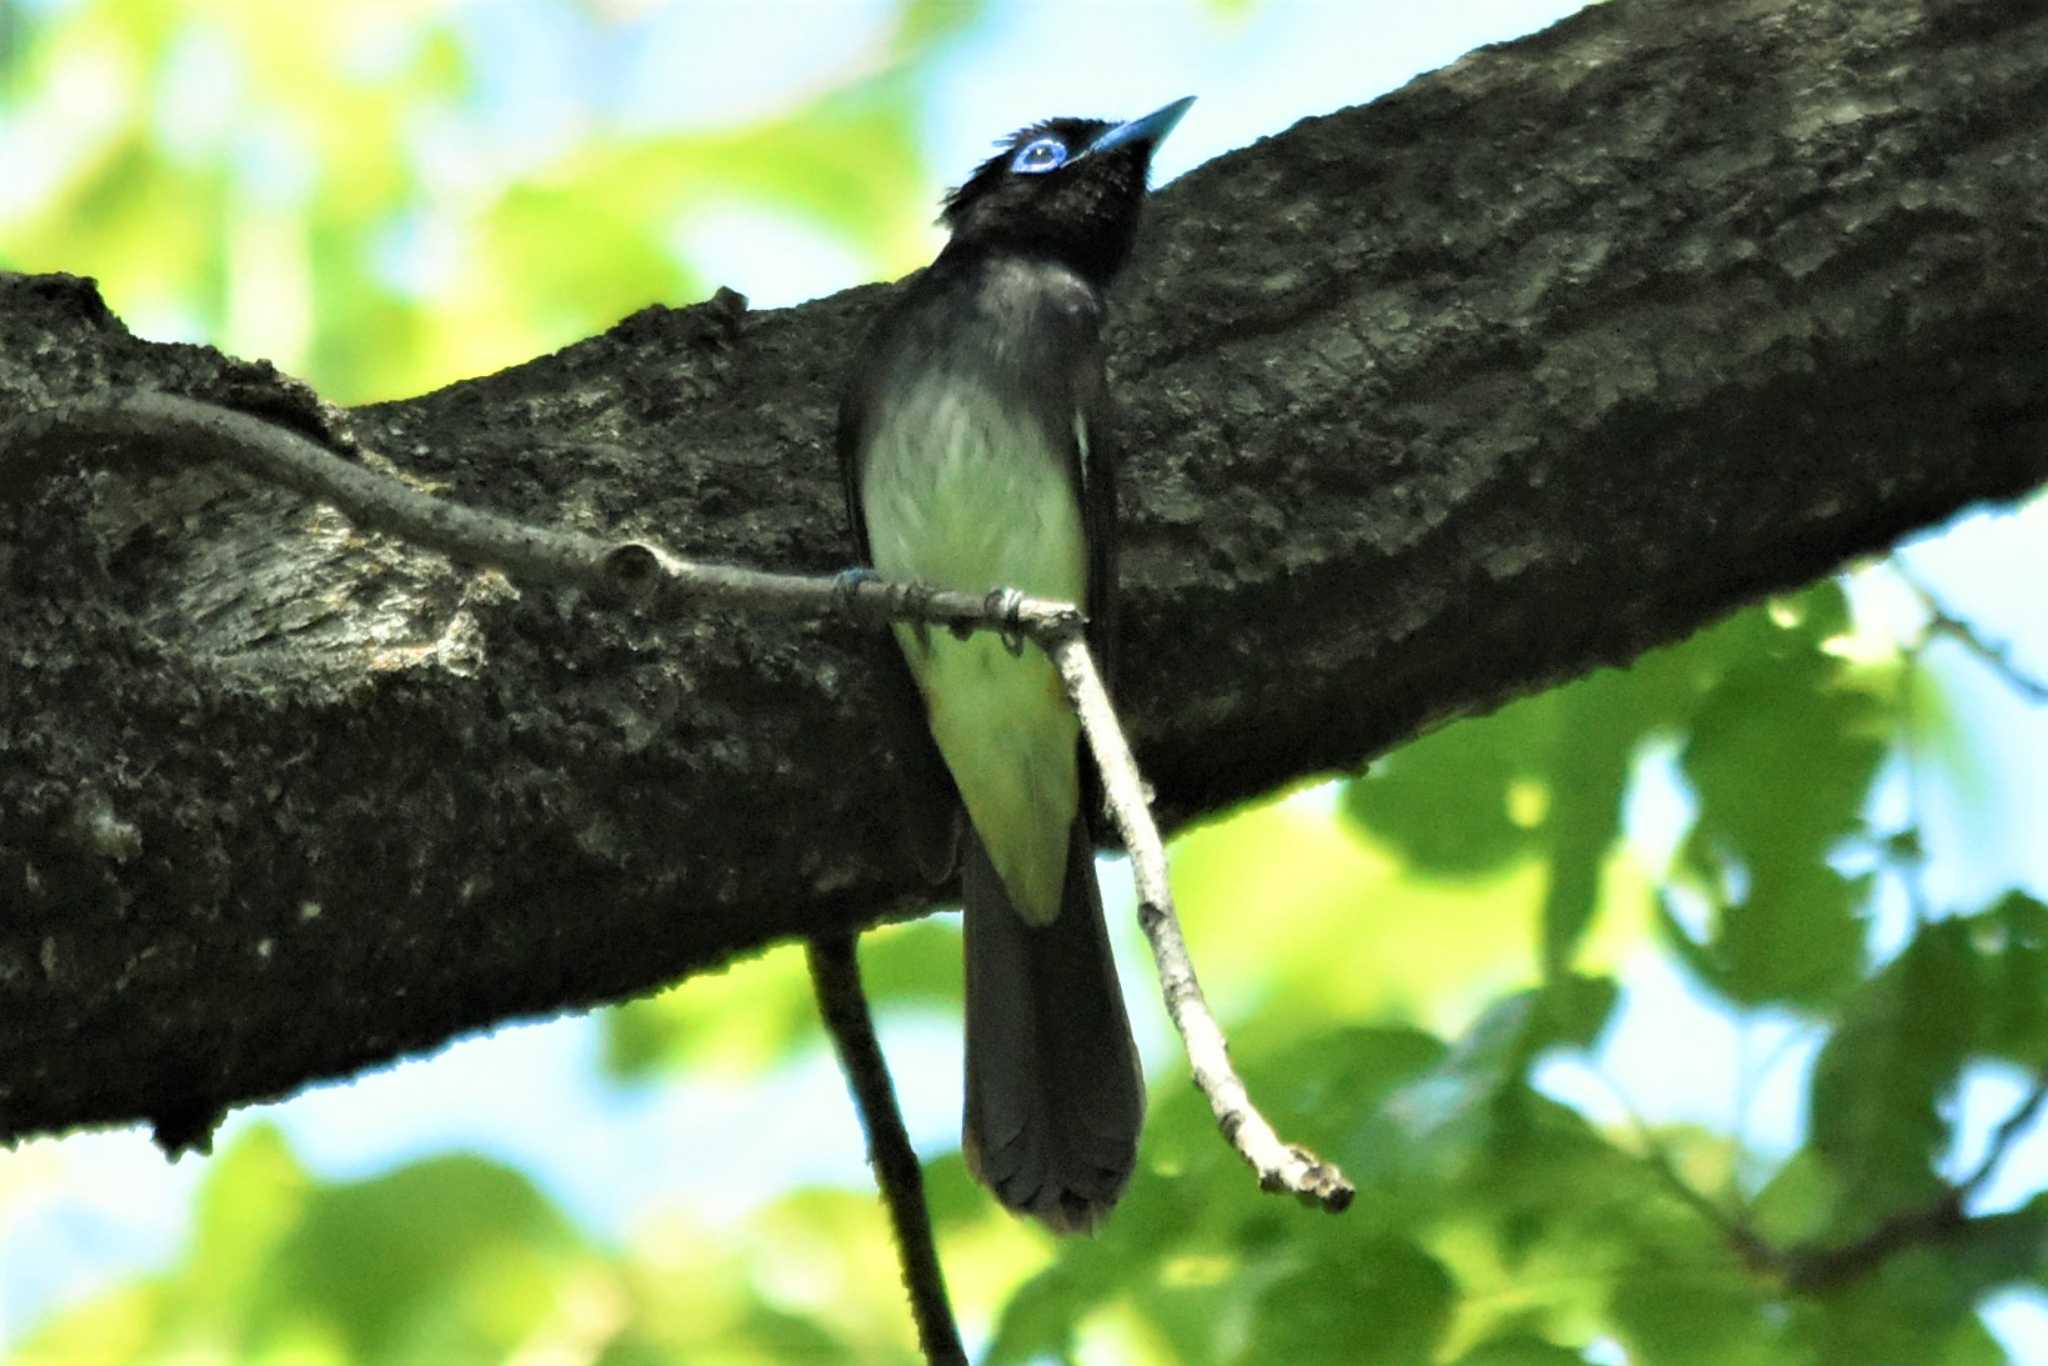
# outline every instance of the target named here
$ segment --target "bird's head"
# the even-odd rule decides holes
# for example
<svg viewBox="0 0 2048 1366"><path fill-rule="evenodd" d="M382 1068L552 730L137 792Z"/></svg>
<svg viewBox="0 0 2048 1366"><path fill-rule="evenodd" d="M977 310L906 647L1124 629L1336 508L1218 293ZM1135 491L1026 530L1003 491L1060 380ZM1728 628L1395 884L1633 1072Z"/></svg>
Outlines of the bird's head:
<svg viewBox="0 0 2048 1366"><path fill-rule="evenodd" d="M1094 119L1053 118L1022 129L1001 143L1001 150L944 200L943 218L957 246L983 246L1048 255L1069 264L1096 283L1106 285L1123 264L1133 244L1153 152L1194 101L1190 96L1122 125Z"/></svg>

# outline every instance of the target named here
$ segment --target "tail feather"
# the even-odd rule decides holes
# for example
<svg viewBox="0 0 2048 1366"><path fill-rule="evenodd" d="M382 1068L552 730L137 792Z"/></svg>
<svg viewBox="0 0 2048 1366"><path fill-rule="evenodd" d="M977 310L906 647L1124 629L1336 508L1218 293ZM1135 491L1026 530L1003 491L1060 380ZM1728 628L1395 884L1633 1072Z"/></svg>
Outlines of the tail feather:
<svg viewBox="0 0 2048 1366"><path fill-rule="evenodd" d="M963 871L966 947L966 1094L964 1146L970 1169L1008 1208L1037 1217L1058 1232L1086 1231L1114 1205L1133 1171L1144 1106L1142 1076L1110 953L1087 829L1077 817L1070 839L1061 913L1048 926L1032 927L1015 912L979 838L969 833Z"/></svg>

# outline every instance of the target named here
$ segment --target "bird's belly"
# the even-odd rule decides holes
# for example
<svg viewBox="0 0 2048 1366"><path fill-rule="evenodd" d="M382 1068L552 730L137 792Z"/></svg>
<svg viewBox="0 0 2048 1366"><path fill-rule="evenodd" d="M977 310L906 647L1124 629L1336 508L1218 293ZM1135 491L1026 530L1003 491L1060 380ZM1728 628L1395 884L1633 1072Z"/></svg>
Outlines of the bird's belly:
<svg viewBox="0 0 2048 1366"><path fill-rule="evenodd" d="M1085 600L1089 562L1078 495L1063 450L1051 449L1041 429L977 392L931 385L899 404L876 433L862 477L862 502L875 568L885 576L978 593L1006 585L1035 596L1078 602ZM1079 730L1048 658L1034 647L1013 656L993 633L979 632L962 641L945 631L897 627L896 635L924 696L932 729L977 830L1020 915L1041 924L1058 915L1069 829L1079 802L1075 750Z"/></svg>
<svg viewBox="0 0 2048 1366"><path fill-rule="evenodd" d="M1079 500L1064 450L1053 449L1040 428L976 390L949 391L933 383L901 403L877 432L863 478L862 497L876 569L888 577L912 578L932 586L976 592L1007 586L1035 596L1078 602L1085 597L1088 559Z"/></svg>

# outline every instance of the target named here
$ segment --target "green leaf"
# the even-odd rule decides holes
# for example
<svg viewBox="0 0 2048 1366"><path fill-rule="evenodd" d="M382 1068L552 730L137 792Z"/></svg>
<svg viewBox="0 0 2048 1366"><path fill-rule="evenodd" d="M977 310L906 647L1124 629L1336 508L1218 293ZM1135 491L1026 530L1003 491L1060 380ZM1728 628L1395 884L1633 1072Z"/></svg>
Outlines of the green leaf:
<svg viewBox="0 0 2048 1366"><path fill-rule="evenodd" d="M161 1355L165 1344L158 1327L179 1310L177 1290L158 1279L139 1279L114 1288L73 1308L58 1312L36 1325L26 1338L13 1343L17 1361L28 1363L55 1363L142 1362ZM209 1344L224 1358L217 1340Z"/></svg>
<svg viewBox="0 0 2048 1366"><path fill-rule="evenodd" d="M1841 619L1839 593L1812 593L1769 616L1773 630L1713 686L1696 714L1680 761L1699 799L1699 816L1682 852L1685 865L1717 910L1708 981L1745 1005L1781 1001L1824 1008L1852 986L1860 975L1861 907L1868 885L1836 874L1825 862L1840 840L1861 828L1860 812L1884 751L1888 716L1878 697L1849 681L1840 662L1824 650Z"/></svg>
<svg viewBox="0 0 2048 1366"><path fill-rule="evenodd" d="M889 1005L914 1003L934 1005L956 1015L960 1008L962 984L962 945L957 919L929 918L880 926L861 936L860 962L863 985L871 1002L879 1009Z"/></svg>
<svg viewBox="0 0 2048 1366"><path fill-rule="evenodd" d="M985 1360L992 1366L1010 1362L1028 1362L1048 1355L1063 1359L1072 1356L1076 1328L1089 1313L1124 1289L1134 1268L1128 1258L1113 1255L1104 1244L1074 1241L1055 1264L1028 1280L1006 1303Z"/></svg>
<svg viewBox="0 0 2048 1366"><path fill-rule="evenodd" d="M1859 980L1866 951L1863 912L1874 880L1869 876L1847 877L1821 862L1774 865L1762 871L1745 895L1731 902L1714 886L1693 886L1714 914L1707 939L1696 939L1680 922L1669 890L1658 892L1654 917L1663 942L1704 986L1735 1003L1754 1006L1779 1001L1824 1005ZM1687 857L1702 861L1689 840Z"/></svg>
<svg viewBox="0 0 2048 1366"><path fill-rule="evenodd" d="M1934 1366L2014 1366L2014 1359L2008 1355L1999 1341L1978 1317L1972 1316L1956 1326L1939 1345L1932 1360Z"/></svg>
<svg viewBox="0 0 2048 1366"><path fill-rule="evenodd" d="M2036 1070L2048 1068L2048 906L2017 890L2005 896L1989 910L1968 918L1969 939L1976 952L1977 982L1974 993L1980 1024L1977 1048Z"/></svg>
<svg viewBox="0 0 2048 1366"><path fill-rule="evenodd" d="M1527 858L1492 874L1452 880L1405 876L1397 858L1324 803L1279 795L1190 829L1171 845L1172 875L1184 929L1202 964L1210 999L1225 1018L1292 1019L1297 1034L1314 1019L1400 1017L1418 1001L1460 989L1473 980L1498 980L1528 961L1529 909L1540 892L1541 866ZM1240 962L1258 967L1256 972L1223 972L1212 966ZM1253 1008L1262 997L1276 1008Z"/></svg>
<svg viewBox="0 0 2048 1366"><path fill-rule="evenodd" d="M1406 1087L1389 1102L1388 1113L1406 1128L1412 1141L1429 1146L1454 1162L1470 1156L1494 1137L1502 1116L1497 1105L1515 1098L1531 1064L1545 1049L1556 1046L1588 1048L1598 1039L1618 1000L1618 989L1611 979L1567 977L1548 987L1521 991L1497 1000L1470 1027L1435 1069Z"/></svg>
<svg viewBox="0 0 2048 1366"><path fill-rule="evenodd" d="M193 1358L321 1363L357 1360L497 1359L528 1339L555 1303L561 1281L593 1260L580 1237L523 1176L477 1157L449 1156L420 1161L367 1181L325 1185L309 1178L272 1128L257 1125L214 1160L198 1197L198 1219L192 1240L170 1272L83 1307L86 1324L61 1315L40 1339L62 1360L165 1360Z"/></svg>
<svg viewBox="0 0 2048 1366"><path fill-rule="evenodd" d="M1870 1273L1831 1294L1794 1305L1793 1326L1811 1359L1827 1362L1979 1363L2005 1360L1985 1334L1973 1310L1979 1289L1959 1274L1959 1263L1934 1244L1909 1245L1889 1256Z"/></svg>
<svg viewBox="0 0 2048 1366"><path fill-rule="evenodd" d="M1648 653L1625 670L1604 670L1485 717L1458 721L1401 748L1346 787L1344 811L1419 870L1460 876L1485 872L1536 850L1546 854L1548 878L1542 905L1542 959L1548 977L1565 973L1597 911L1602 865L1618 834L1630 767L1645 737L1673 727L1692 727L1688 758L1703 789L1701 848L1714 856L1706 870L1718 876L1723 862L1762 872L1763 897L1730 913L1769 919L1751 938L1773 938L1793 901L1807 890L1800 877L1848 830L1880 752L1873 698L1840 684L1841 665L1823 647L1848 624L1841 590L1827 585L1742 614L1674 648ZM1845 987L1856 966L1839 945L1856 941L1857 927L1829 904L1804 910L1816 954L1777 983L1753 985L1724 960L1716 984L1802 999L1828 996ZM1775 808L1789 804L1774 750L1799 766L1803 785L1817 775L1823 790L1795 789L1812 819L1787 825ZM1781 723L1770 711L1781 695L1805 708Z"/></svg>
<svg viewBox="0 0 2048 1366"><path fill-rule="evenodd" d="M1818 1005L1833 1000L1860 980L1867 932L1862 913L1875 879L1868 875L1848 877L1817 860L1759 866L1746 897L1722 909L1718 949L1725 967L1726 990L1735 1001L1748 1004L1781 1001Z"/></svg>
<svg viewBox="0 0 2048 1366"><path fill-rule="evenodd" d="M1957 1281L1973 1300L1987 1292L2007 1285L2048 1280L2048 1194L2038 1194L2022 1206L2002 1214L1978 1216L1971 1221L1967 1235L1945 1248Z"/></svg>
<svg viewBox="0 0 2048 1366"><path fill-rule="evenodd" d="M1532 1337L1517 1335L1496 1339L1478 1346L1455 1360L1454 1366L1584 1366L1585 1358L1575 1351Z"/></svg>
<svg viewBox="0 0 2048 1366"><path fill-rule="evenodd" d="M549 1307L552 1285L581 1250L581 1239L525 1176L477 1156L451 1155L415 1162L376 1179L318 1188L256 1287L253 1314L258 1333L311 1319L332 1326L357 1360L421 1359L423 1354L482 1354L520 1342Z"/></svg>
<svg viewBox="0 0 2048 1366"><path fill-rule="evenodd" d="M1391 1219L1432 1193L1413 1180L1429 1155L1414 1145L1410 1131L1397 1117L1396 1097L1442 1061L1446 1051L1440 1039L1416 1029L1391 1026L1373 1029L1343 1029L1312 1035L1284 1048L1262 1053L1246 1049L1242 1068L1247 1082L1283 1133L1331 1155L1360 1189L1362 1200ZM1207 1105L1191 1093L1177 1112L1182 1121L1177 1135L1187 1151L1199 1144L1219 1156L1213 1169L1218 1191L1243 1180L1243 1166L1220 1145Z"/></svg>
<svg viewBox="0 0 2048 1366"><path fill-rule="evenodd" d="M1653 910L1659 939L1703 986L1721 996L1733 999L1734 991L1731 972L1717 943L1696 939L1679 918L1670 891L1660 888L1654 897Z"/></svg>
<svg viewBox="0 0 2048 1366"><path fill-rule="evenodd" d="M1206 1103L1181 1074L1156 1083L1141 1152L1141 1170L1109 1224L1089 1241L1065 1240L1059 1246L1057 1302L1068 1315L1093 1308L1074 1297L1108 1279L1091 1259L1105 1256L1121 1277L1120 1294L1140 1325L1164 1344L1163 1359L1194 1365L1238 1359L1259 1344L1256 1305L1275 1282L1351 1255L1359 1239L1424 1224L1443 1203L1443 1188L1422 1176L1427 1160L1386 1115L1385 1099L1436 1061L1444 1050L1436 1039L1413 1029L1346 1029L1289 1038L1276 1047L1266 1041L1279 1031L1251 1028L1233 1037L1234 1057L1267 1116L1284 1135L1336 1160L1361 1191L1353 1211L1334 1219L1259 1192L1243 1164L1222 1139ZM1034 1290L1034 1313L1045 1310L1048 1290ZM1004 1340L1023 1346L1021 1327Z"/></svg>
<svg viewBox="0 0 2048 1366"><path fill-rule="evenodd" d="M783 943L755 957L732 962L716 973L701 973L668 990L603 1012L604 1048L603 1065L610 1076L623 1081L643 1080L666 1069L687 1066L739 1074L785 1060L818 1036L817 1013L801 946Z"/></svg>
<svg viewBox="0 0 2048 1366"><path fill-rule="evenodd" d="M1251 1341L1240 1362L1341 1363L1353 1366L1375 1363L1399 1366L1430 1360L1449 1323L1457 1287L1441 1263L1410 1241L1383 1237L1325 1250L1332 1253L1275 1280L1257 1300Z"/></svg>
<svg viewBox="0 0 2048 1366"><path fill-rule="evenodd" d="M1767 1301L1754 1283L1733 1265L1688 1266L1680 1262L1645 1266L1617 1279L1607 1309L1632 1362L1647 1366L1786 1366L1803 1359L1785 1354Z"/></svg>
<svg viewBox="0 0 2048 1366"><path fill-rule="evenodd" d="M1810 1091L1811 1142L1844 1183L1838 1227L1846 1235L1873 1224L1891 1211L1928 1198L1941 1188L1932 1164L1949 1141L1949 1126L1939 1107L1952 1090L1977 1030L1974 994L1975 967L1964 922L1952 920L1925 925L1896 960L1849 999L1840 1024L1816 1060Z"/></svg>
<svg viewBox="0 0 2048 1366"><path fill-rule="evenodd" d="M817 1011L801 947L783 944L715 973L699 974L669 990L602 1012L605 1070L617 1080L640 1081L677 1068L720 1069L736 1074L787 1060L819 1037ZM934 1004L957 1018L961 991L960 938L955 924L927 919L873 929L861 937L859 950L863 987L876 1010L903 1004Z"/></svg>
<svg viewBox="0 0 2048 1366"><path fill-rule="evenodd" d="M1558 704L1549 696L1519 701L1489 716L1457 721L1399 748L1345 787L1344 811L1394 848L1412 868L1446 874L1467 874L1498 868L1536 845L1535 821L1514 811L1518 784L1534 783L1534 772L1555 731L1550 716Z"/></svg>
<svg viewBox="0 0 2048 1366"><path fill-rule="evenodd" d="M282 1134L271 1124L251 1126L213 1160L195 1200L196 1218L192 1245L186 1260L186 1290L226 1318L264 1277L280 1246L304 1217L308 1203L316 1198L318 1185L293 1156Z"/></svg>
<svg viewBox="0 0 2048 1366"><path fill-rule="evenodd" d="M1596 908L1602 863L1619 830L1623 800L1631 763L1648 718L1638 713L1640 685L1632 676L1604 670L1565 690L1558 697L1562 717L1548 776L1552 803L1543 830L1550 858L1550 877L1542 909L1544 971L1547 979L1564 975Z"/></svg>
<svg viewBox="0 0 2048 1366"><path fill-rule="evenodd" d="M1798 1152L1782 1164L1750 1204L1750 1226L1757 1236L1773 1247L1791 1247L1812 1243L1824 1235L1841 1199L1842 1183L1835 1170L1809 1147Z"/></svg>
<svg viewBox="0 0 2048 1366"><path fill-rule="evenodd" d="M894 45L899 60L914 61L926 54L929 49L971 28L980 21L986 10L986 0L905 0L900 4Z"/></svg>
<svg viewBox="0 0 2048 1366"><path fill-rule="evenodd" d="M956 1148L924 1162L924 1181L927 1206L935 1228L943 1238L948 1229L964 1228L980 1222L990 1214L990 1202L987 1193L968 1173L963 1156Z"/></svg>

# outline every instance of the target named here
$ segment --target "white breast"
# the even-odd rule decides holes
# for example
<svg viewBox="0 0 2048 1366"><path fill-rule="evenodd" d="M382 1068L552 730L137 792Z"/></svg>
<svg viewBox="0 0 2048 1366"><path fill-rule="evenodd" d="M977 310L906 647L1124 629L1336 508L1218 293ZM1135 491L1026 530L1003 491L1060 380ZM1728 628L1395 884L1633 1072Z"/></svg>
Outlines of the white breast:
<svg viewBox="0 0 2048 1366"><path fill-rule="evenodd" d="M911 577L935 586L978 592L1005 585L1039 596L1078 602L1085 598L1088 561L1078 498L1068 475L1065 452L1052 448L1044 433L1023 414L1009 411L985 390L966 383L931 380L889 407L876 427L861 489L876 569L889 577Z"/></svg>
<svg viewBox="0 0 2048 1366"><path fill-rule="evenodd" d="M1043 429L984 390L951 376L926 381L878 414L860 490L875 568L885 576L977 593L1007 586L1038 596L1082 603L1086 598L1088 558L1080 504L1062 451L1050 446ZM983 632L962 641L943 631L919 633L899 626L897 637L924 694L932 728L974 824L1017 909L1027 920L1043 924L1058 913L1068 834L1079 801L1075 758L1078 729L1049 661L1035 647L1012 657L994 634Z"/></svg>

